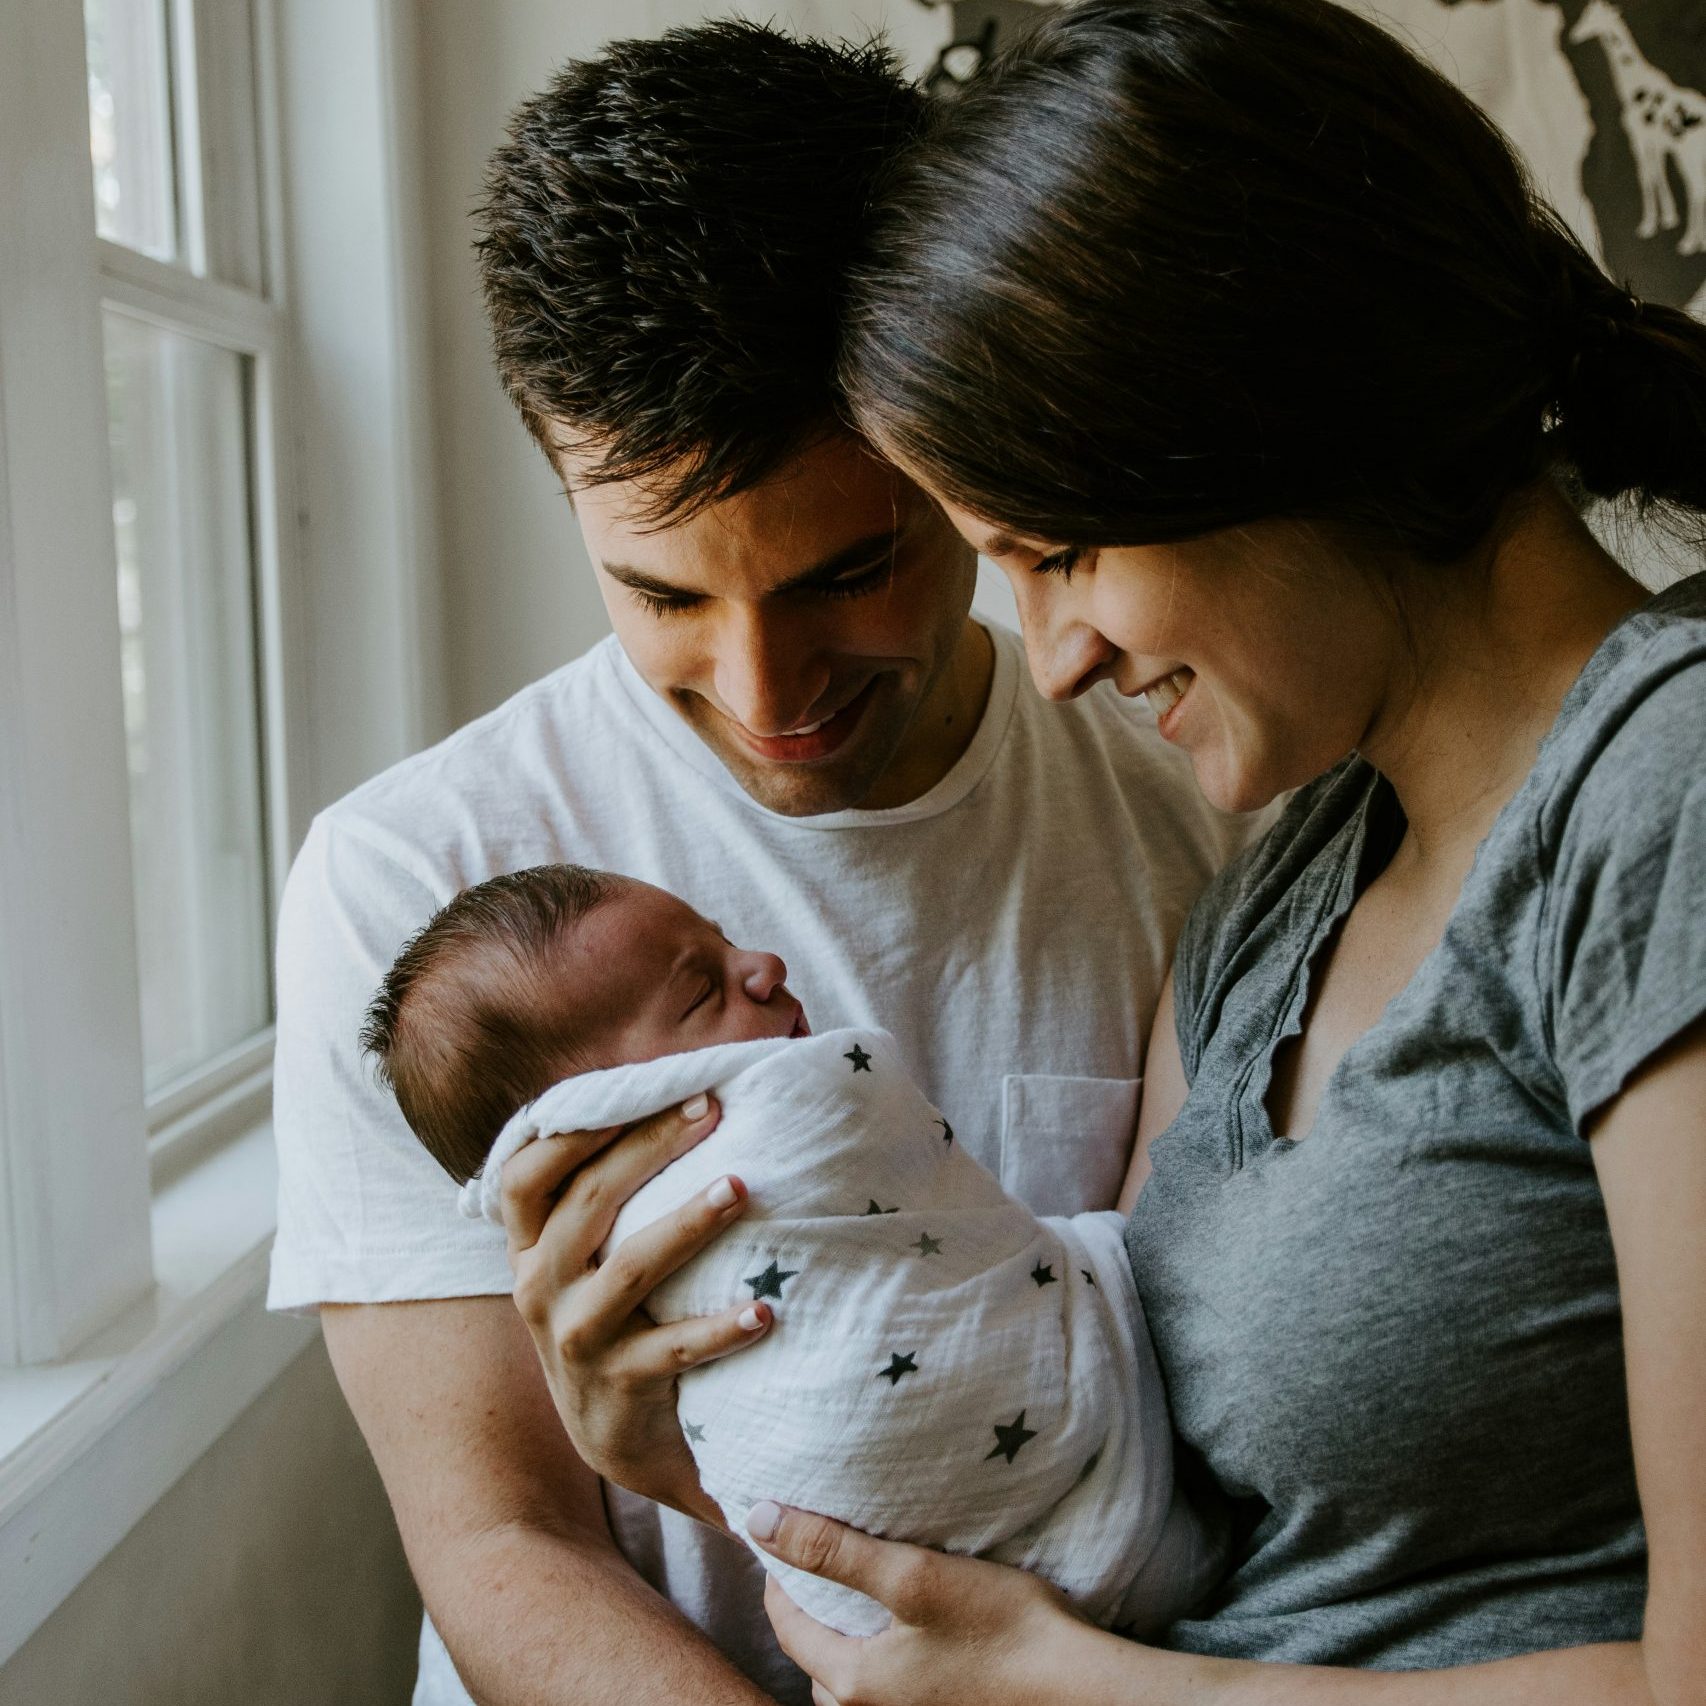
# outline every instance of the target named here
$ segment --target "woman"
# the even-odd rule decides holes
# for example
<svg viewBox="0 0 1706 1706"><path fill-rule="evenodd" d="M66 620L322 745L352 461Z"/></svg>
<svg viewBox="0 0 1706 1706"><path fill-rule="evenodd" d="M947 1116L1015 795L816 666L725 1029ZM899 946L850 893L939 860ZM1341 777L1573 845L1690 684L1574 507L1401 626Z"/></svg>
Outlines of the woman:
<svg viewBox="0 0 1706 1706"><path fill-rule="evenodd" d="M1013 580L1038 687L1064 698L1103 680L1148 697L1217 805L1245 809L1298 789L1277 828L1209 890L1188 924L1148 1059L1130 1251L1183 1439L1238 1513L1240 1544L1224 1587L1155 1649L1087 1628L1043 1585L1003 1568L879 1541L807 1514L759 1507L748 1527L780 1556L883 1599L896 1621L868 1642L831 1635L769 1589L777 1634L829 1702L919 1702L1693 1702L1706 1690L1706 923L1706 581L1650 599L1585 529L1552 476L1688 512L1706 507L1706 328L1618 291L1530 193L1504 142L1461 96L1376 28L1322 0L1097 0L1054 18L940 120L893 176L850 307L847 383L859 424Z"/></svg>

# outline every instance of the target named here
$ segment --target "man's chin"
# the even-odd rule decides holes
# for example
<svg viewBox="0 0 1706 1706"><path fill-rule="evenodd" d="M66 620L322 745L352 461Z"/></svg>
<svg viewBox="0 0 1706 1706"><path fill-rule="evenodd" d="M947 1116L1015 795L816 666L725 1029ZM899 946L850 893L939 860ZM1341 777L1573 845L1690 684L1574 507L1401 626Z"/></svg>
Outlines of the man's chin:
<svg viewBox="0 0 1706 1706"><path fill-rule="evenodd" d="M810 817L856 808L869 795L881 777L886 758L873 763L856 757L813 766L767 763L749 758L717 743L712 750L745 793L759 805L781 816Z"/></svg>
<svg viewBox="0 0 1706 1706"><path fill-rule="evenodd" d="M693 730L749 797L765 809L786 817L812 817L856 808L877 786L902 742L904 727L883 726L890 722L874 704L866 713L866 723L854 731L845 751L811 763L767 761L752 753L702 711L683 713Z"/></svg>

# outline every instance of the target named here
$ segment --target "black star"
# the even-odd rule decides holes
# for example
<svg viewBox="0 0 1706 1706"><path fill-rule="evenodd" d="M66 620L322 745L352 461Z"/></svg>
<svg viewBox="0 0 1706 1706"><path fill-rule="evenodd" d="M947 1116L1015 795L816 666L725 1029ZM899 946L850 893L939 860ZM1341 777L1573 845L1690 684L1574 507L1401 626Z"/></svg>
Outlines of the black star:
<svg viewBox="0 0 1706 1706"><path fill-rule="evenodd" d="M695 1443L702 1442L705 1438L705 1431L702 1425L690 1422L684 1422L683 1427L687 1440Z"/></svg>
<svg viewBox="0 0 1706 1706"><path fill-rule="evenodd" d="M864 1216L892 1214L899 1212L898 1207L888 1208L882 1208L873 1197L869 1202L868 1208L864 1212Z"/></svg>
<svg viewBox="0 0 1706 1706"><path fill-rule="evenodd" d="M1081 1272L1091 1287L1096 1287L1096 1282L1094 1276L1090 1270L1085 1270L1081 1269Z"/></svg>
<svg viewBox="0 0 1706 1706"><path fill-rule="evenodd" d="M922 1233L917 1245L913 1246L921 1256L926 1257L940 1253L942 1246L941 1241L935 1239L926 1233Z"/></svg>
<svg viewBox="0 0 1706 1706"><path fill-rule="evenodd" d="M1036 1437L1036 1431L1024 1428L1025 1413L1023 1409L1011 1424L995 1424L994 1430L999 1444L986 1455L985 1462L1001 1455L1011 1464L1019 1451L1029 1440Z"/></svg>
<svg viewBox="0 0 1706 1706"><path fill-rule="evenodd" d="M942 1127L944 1141L950 1145L954 1140L954 1134L953 1129L947 1120L939 1117L936 1122Z"/></svg>
<svg viewBox="0 0 1706 1706"><path fill-rule="evenodd" d="M1056 1283L1056 1277L1052 1272L1052 1265L1045 1265L1040 1262L1032 1271L1030 1276L1039 1288L1051 1283Z"/></svg>
<svg viewBox="0 0 1706 1706"><path fill-rule="evenodd" d="M872 1057L856 1043L852 1050L846 1053L843 1057L851 1061L854 1072L871 1072L870 1061Z"/></svg>
<svg viewBox="0 0 1706 1706"><path fill-rule="evenodd" d="M887 1378L892 1386L898 1385L899 1380L906 1374L918 1372L914 1353L891 1353L890 1363L888 1367L877 1372L879 1378Z"/></svg>
<svg viewBox="0 0 1706 1706"><path fill-rule="evenodd" d="M781 1298L783 1281L796 1275L799 1270L779 1270L777 1262L773 1258L767 1269L757 1275L746 1277L743 1282L752 1287L754 1300L772 1297Z"/></svg>

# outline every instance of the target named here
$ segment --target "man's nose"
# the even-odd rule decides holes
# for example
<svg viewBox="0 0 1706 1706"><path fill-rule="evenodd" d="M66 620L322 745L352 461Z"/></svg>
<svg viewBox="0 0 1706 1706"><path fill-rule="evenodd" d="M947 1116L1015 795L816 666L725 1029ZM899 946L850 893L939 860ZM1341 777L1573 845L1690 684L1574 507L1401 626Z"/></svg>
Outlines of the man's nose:
<svg viewBox="0 0 1706 1706"><path fill-rule="evenodd" d="M717 634L713 679L722 706L752 733L764 737L785 734L807 719L828 683L828 673L817 660L817 649L801 626L772 611L732 610Z"/></svg>
<svg viewBox="0 0 1706 1706"><path fill-rule="evenodd" d="M748 962L742 972L742 984L749 997L762 1005L786 982L787 969L780 957L772 953L744 953L742 958Z"/></svg>

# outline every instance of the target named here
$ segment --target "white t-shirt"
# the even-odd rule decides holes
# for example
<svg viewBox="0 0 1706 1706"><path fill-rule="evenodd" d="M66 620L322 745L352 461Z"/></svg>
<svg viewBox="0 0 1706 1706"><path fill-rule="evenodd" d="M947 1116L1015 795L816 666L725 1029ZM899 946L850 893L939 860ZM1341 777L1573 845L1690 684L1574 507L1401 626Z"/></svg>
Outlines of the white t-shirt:
<svg viewBox="0 0 1706 1706"><path fill-rule="evenodd" d="M926 795L902 807L789 819L758 806L608 639L443 742L369 782L316 818L288 879L280 921L275 1111L281 1190L268 1305L274 1309L506 1293L512 1288L501 1232L458 1214L455 1187L410 1132L357 1047L363 1013L402 942L459 889L504 871L560 860L599 866L658 883L717 921L735 943L779 952L814 1027L881 1026L898 1038L909 1069L973 1154L1040 1214L1111 1206L1129 1160L1144 1044L1177 933L1195 896L1251 829L1203 803L1184 757L1161 740L1145 707L1102 689L1058 707L1022 687L1023 655L1016 635L994 628L994 671L986 713L960 762ZM679 1515L607 1487L613 1532L629 1561L755 1680L785 1702L809 1699L801 1674L778 1652L761 1608L762 1572L741 1546ZM428 1625L415 1706L466 1706L467 1697Z"/></svg>

